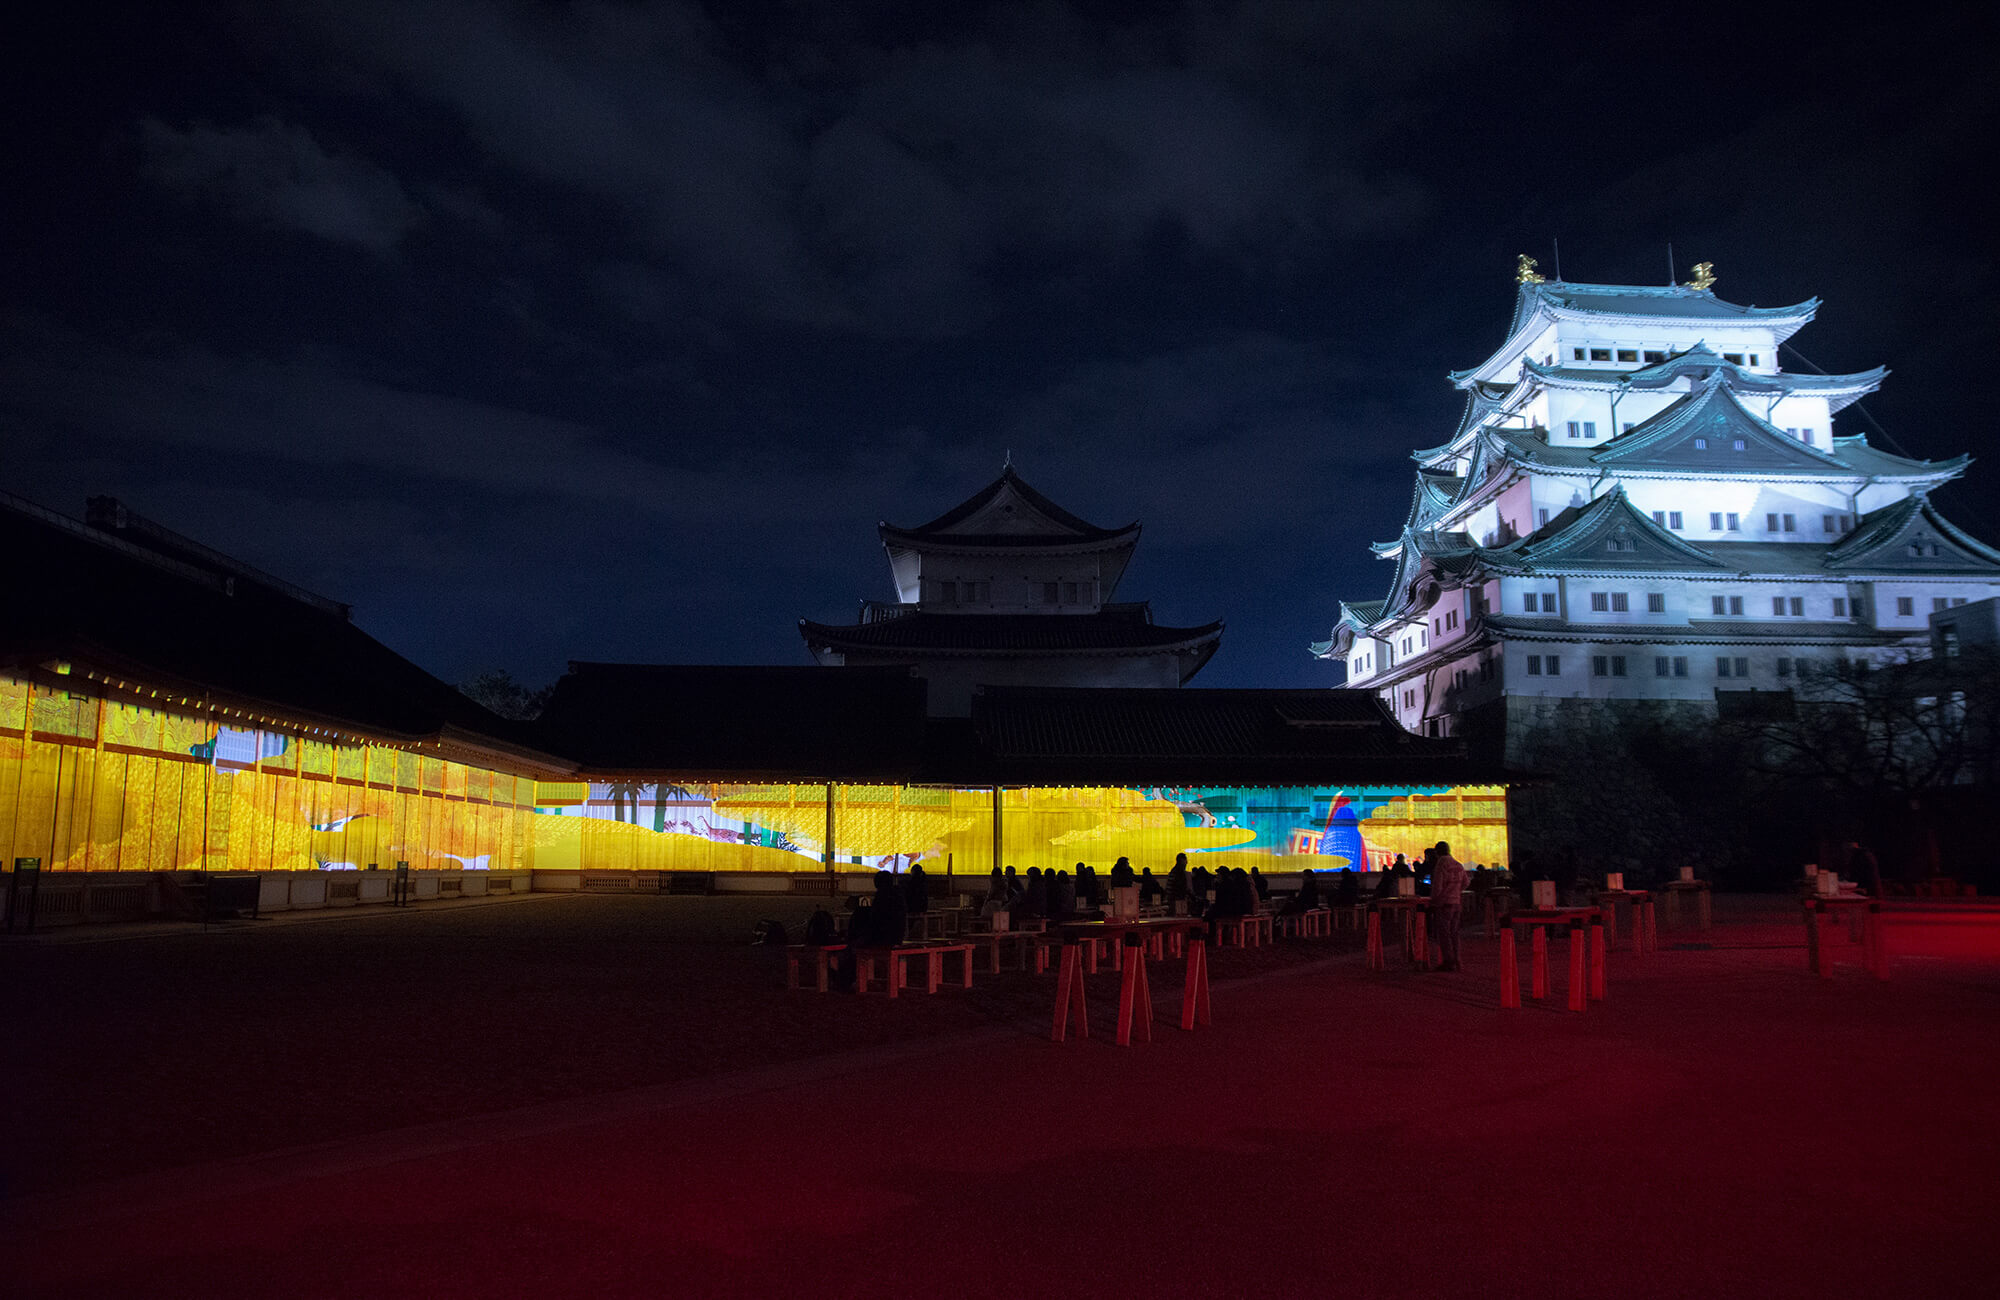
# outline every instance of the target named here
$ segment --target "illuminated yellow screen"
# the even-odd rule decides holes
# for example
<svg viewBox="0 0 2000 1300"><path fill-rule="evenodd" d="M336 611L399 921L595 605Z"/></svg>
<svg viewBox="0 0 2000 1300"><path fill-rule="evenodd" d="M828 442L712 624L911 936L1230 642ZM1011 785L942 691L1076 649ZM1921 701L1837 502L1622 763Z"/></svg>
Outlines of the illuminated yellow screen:
<svg viewBox="0 0 2000 1300"><path fill-rule="evenodd" d="M60 870L340 870L407 862L416 867L725 871L822 871L829 842L837 866L984 873L997 863L1026 868L1106 867L1119 857L1162 871L1183 851L1198 865L1262 866L1265 870L1374 868L1444 839L1465 863L1503 864L1508 857L1505 793L1499 786L1034 787L993 789L885 785L539 782L387 746L330 743L0 680L0 851Z"/></svg>

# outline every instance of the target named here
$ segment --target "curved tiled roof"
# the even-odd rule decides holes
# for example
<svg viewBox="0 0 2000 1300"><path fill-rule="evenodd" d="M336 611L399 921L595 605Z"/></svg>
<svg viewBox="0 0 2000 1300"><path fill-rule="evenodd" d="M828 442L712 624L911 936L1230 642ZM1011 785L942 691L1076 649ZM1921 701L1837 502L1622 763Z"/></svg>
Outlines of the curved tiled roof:
<svg viewBox="0 0 2000 1300"><path fill-rule="evenodd" d="M1010 465L992 482L956 506L924 524L907 528L882 523L877 526L883 541L917 545L1032 547L1073 546L1082 543L1111 543L1136 538L1140 526L1137 522L1113 529L1100 528L1067 511L1029 485ZM1050 532L963 533L951 531L1009 491L1050 526Z"/></svg>
<svg viewBox="0 0 2000 1300"><path fill-rule="evenodd" d="M800 630L809 646L890 654L1003 655L1093 654L1098 655L1143 654L1195 647L1218 640L1224 627L1220 621L1192 628L1155 625L1144 606L1108 609L1095 614L953 615L919 612L857 625L829 625L801 619Z"/></svg>

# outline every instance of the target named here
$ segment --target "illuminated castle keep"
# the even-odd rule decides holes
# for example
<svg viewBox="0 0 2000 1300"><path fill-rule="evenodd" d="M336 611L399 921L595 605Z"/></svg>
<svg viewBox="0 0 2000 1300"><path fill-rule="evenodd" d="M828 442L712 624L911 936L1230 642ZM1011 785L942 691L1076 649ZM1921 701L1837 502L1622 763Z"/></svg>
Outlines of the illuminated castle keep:
<svg viewBox="0 0 2000 1300"><path fill-rule="evenodd" d="M1146 603L1113 603L1111 598L1138 541L1140 525L1101 529L1065 511L1022 480L1009 465L998 478L953 509L917 528L878 525L898 596L894 602L864 601L858 624L841 626L800 620L807 647L823 665L908 665L928 681L931 712L942 715L965 715L977 685L1178 687L1192 677L1220 646L1221 622L1188 629L1155 625Z"/></svg>
<svg viewBox="0 0 2000 1300"><path fill-rule="evenodd" d="M1683 286L1622 286L1544 281L1524 256L1508 338L1485 363L1450 376L1467 400L1459 425L1445 444L1419 451L1413 500L1399 536L1372 549L1396 568L1385 600L1343 603L1331 640L1312 647L1317 656L1345 664L1348 686L1377 692L1407 729L1432 735L1484 733L1486 719L1504 722L1508 737L1558 699L1716 701L1724 692L1788 690L1801 676L1839 659L1878 661L1922 650L1931 613L2000 593L2000 555L1943 519L1927 494L1965 471L1969 456L1938 463L1905 459L1834 431L1833 416L1880 385L1884 368L1840 376L1785 373L1779 347L1816 314L1818 299L1779 309L1735 305L1716 296L1708 263Z"/></svg>

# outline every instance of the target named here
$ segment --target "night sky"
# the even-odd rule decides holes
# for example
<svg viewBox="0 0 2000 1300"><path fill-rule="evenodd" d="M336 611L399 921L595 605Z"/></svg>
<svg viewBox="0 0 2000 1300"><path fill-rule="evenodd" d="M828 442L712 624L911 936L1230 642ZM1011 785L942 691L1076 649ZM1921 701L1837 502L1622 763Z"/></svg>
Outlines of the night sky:
<svg viewBox="0 0 2000 1300"><path fill-rule="evenodd" d="M1008 451L1026 479L1093 523L1147 526L1120 597L1151 600L1159 621L1230 625L1200 686L1331 684L1335 671L1306 657L1344 599L1379 599L1390 573L1364 549L1402 523L1414 449L1444 440L1460 408L1444 372L1481 361L1503 338L1520 250L1576 280L1656 283L1708 259L1732 302L1827 301L1796 344L1824 369L1893 368L1867 410L1910 455L1985 454L1996 331L1992 214L1995 19L1970 7L1737 7L1360 4L808 3L321 3L56 8L14 39L0 310L0 487L76 515L96 492L355 608L363 627L451 681L492 666L541 683L571 659L806 663L796 619L851 620L858 597L892 597L875 522L922 523L992 479ZM1995 542L2000 464L1939 496L1948 515Z"/></svg>

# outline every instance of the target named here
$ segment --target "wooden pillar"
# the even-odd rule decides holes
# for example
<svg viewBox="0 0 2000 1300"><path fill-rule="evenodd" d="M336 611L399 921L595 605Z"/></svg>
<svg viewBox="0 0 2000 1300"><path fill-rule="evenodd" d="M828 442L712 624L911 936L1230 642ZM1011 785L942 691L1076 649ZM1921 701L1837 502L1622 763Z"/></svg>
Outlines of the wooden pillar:
<svg viewBox="0 0 2000 1300"><path fill-rule="evenodd" d="M829 782L826 786L825 826L823 852L823 862L831 883L835 879L836 871L834 860L836 825L836 797L837 787L835 783Z"/></svg>

